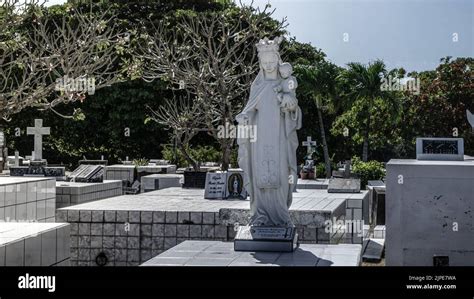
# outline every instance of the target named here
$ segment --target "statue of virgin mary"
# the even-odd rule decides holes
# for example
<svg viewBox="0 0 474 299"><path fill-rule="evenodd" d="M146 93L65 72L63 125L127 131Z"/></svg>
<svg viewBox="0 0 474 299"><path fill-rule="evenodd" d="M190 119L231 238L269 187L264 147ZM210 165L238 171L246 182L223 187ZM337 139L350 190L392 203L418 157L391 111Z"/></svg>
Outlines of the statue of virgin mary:
<svg viewBox="0 0 474 299"><path fill-rule="evenodd" d="M298 146L297 130L301 127L301 111L297 104L295 92L282 96L282 84L288 81L288 77L283 78L280 68L283 64L279 54L279 45L282 39L278 38L271 40L265 38L256 45L259 59L260 71L251 86L249 99L243 110L236 118L240 126L252 126L256 133L256 141L248 138L238 138L237 142L239 146L238 155L239 165L246 174L244 185L250 196L251 215L250 226L270 226L289 227L293 226L289 213L289 208L292 202L292 192L297 181L296 150ZM296 86L296 82L292 82L294 86ZM295 80L292 76L291 80Z"/></svg>

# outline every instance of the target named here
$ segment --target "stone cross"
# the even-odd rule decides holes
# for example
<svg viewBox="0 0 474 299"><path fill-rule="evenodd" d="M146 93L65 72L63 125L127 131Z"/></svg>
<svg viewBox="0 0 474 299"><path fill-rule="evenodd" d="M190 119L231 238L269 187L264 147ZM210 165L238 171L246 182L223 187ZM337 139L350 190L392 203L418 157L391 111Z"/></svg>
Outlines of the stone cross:
<svg viewBox="0 0 474 299"><path fill-rule="evenodd" d="M347 160L344 165L344 178L350 178L351 172L351 160Z"/></svg>
<svg viewBox="0 0 474 299"><path fill-rule="evenodd" d="M5 136L3 131L0 131L0 147L4 147L5 145Z"/></svg>
<svg viewBox="0 0 474 299"><path fill-rule="evenodd" d="M311 155L313 152L313 146L316 147L316 141L312 141L312 137L310 136L308 136L306 140L302 142L302 145L307 147L307 151L308 155Z"/></svg>
<svg viewBox="0 0 474 299"><path fill-rule="evenodd" d="M43 120L41 119L35 119L35 127L27 127L27 135L34 135L34 150L35 154L33 158L34 160L41 161L42 159L42 136L45 135L50 135L50 127L43 127Z"/></svg>
<svg viewBox="0 0 474 299"><path fill-rule="evenodd" d="M15 162L14 166L17 167L18 167L20 163L19 162L19 151L15 151Z"/></svg>

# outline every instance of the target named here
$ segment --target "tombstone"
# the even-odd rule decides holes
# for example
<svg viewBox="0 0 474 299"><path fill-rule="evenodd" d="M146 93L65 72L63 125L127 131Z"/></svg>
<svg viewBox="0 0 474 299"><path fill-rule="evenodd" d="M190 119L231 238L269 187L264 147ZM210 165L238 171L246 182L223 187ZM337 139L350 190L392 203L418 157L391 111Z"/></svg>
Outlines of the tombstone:
<svg viewBox="0 0 474 299"><path fill-rule="evenodd" d="M6 147L5 146L5 136L3 131L0 131L0 148Z"/></svg>
<svg viewBox="0 0 474 299"><path fill-rule="evenodd" d="M333 178L329 180L329 183L327 192L330 193L359 193L360 191L360 183L361 185L360 179L356 179L352 178L349 179Z"/></svg>
<svg viewBox="0 0 474 299"><path fill-rule="evenodd" d="M368 215L364 215L364 219L368 219L370 225L385 225L385 195L386 191L385 182L378 180L369 180L368 183L367 188L369 192L368 211Z"/></svg>
<svg viewBox="0 0 474 299"><path fill-rule="evenodd" d="M461 138L416 138L416 156L417 160L427 160L460 161L464 161L464 140Z"/></svg>
<svg viewBox="0 0 474 299"><path fill-rule="evenodd" d="M305 158L305 163L300 172L300 177L303 179L315 179L316 177L316 173L314 160L312 158L313 153L315 152L313 148L314 147L316 147L316 141L312 141L312 137L308 136L306 140L302 142L302 145L307 147L307 154Z"/></svg>
<svg viewBox="0 0 474 299"><path fill-rule="evenodd" d="M27 135L34 135L34 156L33 160L36 161L42 161L42 154L43 144L42 139L43 135L50 135L50 127L43 127L43 120L41 119L35 119L35 126L33 127L27 127Z"/></svg>
<svg viewBox="0 0 474 299"><path fill-rule="evenodd" d="M129 160L129 156L126 156L126 157L125 161L122 161L122 164L125 165L133 165L133 161L131 161Z"/></svg>
<svg viewBox="0 0 474 299"><path fill-rule="evenodd" d="M344 178L350 178L351 174L351 160L347 160L345 164L344 165Z"/></svg>
<svg viewBox="0 0 474 299"><path fill-rule="evenodd" d="M92 183L93 182L103 182L104 167L101 165L83 165L85 164L81 165L72 172L68 177L71 181L76 182Z"/></svg>
<svg viewBox="0 0 474 299"><path fill-rule="evenodd" d="M48 167L47 162L42 156L42 135L50 135L50 127L43 127L43 119L35 119L35 127L27 127L27 135L34 135L34 151L32 152L32 156L28 166L10 167L10 176L37 176L56 177L57 180L63 180L65 176L65 167Z"/></svg>
<svg viewBox="0 0 474 299"><path fill-rule="evenodd" d="M246 199L248 195L246 190L244 187L244 175L245 175L241 169L229 169L227 173L225 198L228 199Z"/></svg>
<svg viewBox="0 0 474 299"><path fill-rule="evenodd" d="M205 199L222 199L226 197L227 174L226 172L217 172L213 173L208 171L206 175L205 192Z"/></svg>
<svg viewBox="0 0 474 299"><path fill-rule="evenodd" d="M209 172L206 174L205 193L205 199L247 199L248 194L244 187L244 175L245 175L241 169L230 169L225 172L220 171L214 172Z"/></svg>
<svg viewBox="0 0 474 299"><path fill-rule="evenodd" d="M19 166L20 166L19 152L17 151L15 151L15 159L14 166L18 167Z"/></svg>
<svg viewBox="0 0 474 299"><path fill-rule="evenodd" d="M311 136L308 136L306 140L302 142L302 145L307 147L307 153L308 155L312 155L314 152L313 147L316 147L316 141L313 141Z"/></svg>

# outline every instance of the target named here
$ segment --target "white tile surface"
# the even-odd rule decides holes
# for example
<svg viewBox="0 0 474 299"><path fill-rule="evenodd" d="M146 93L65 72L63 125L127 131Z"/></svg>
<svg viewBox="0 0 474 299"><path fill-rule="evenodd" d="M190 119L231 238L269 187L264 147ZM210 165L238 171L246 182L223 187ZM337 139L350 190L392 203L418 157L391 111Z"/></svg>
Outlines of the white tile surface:
<svg viewBox="0 0 474 299"><path fill-rule="evenodd" d="M10 243L6 245L6 250L5 265L8 266L24 266L24 245L25 243L23 239Z"/></svg>
<svg viewBox="0 0 474 299"><path fill-rule="evenodd" d="M0 207L6 206L5 205L5 186L0 186Z"/></svg>
<svg viewBox="0 0 474 299"><path fill-rule="evenodd" d="M25 266L41 266L41 235L36 236L30 237L25 239Z"/></svg>
<svg viewBox="0 0 474 299"><path fill-rule="evenodd" d="M42 240L41 241L41 262L42 266L48 266L53 264L56 263L57 259L56 260L57 249L56 240L57 242L56 236L57 230L52 230L46 232L42 234L41 235Z"/></svg>
<svg viewBox="0 0 474 299"><path fill-rule="evenodd" d="M318 244L302 244L293 253L267 252L237 252L233 251L233 242L207 241L185 241L142 264L142 266L308 266L312 267L319 266L359 266L362 246L351 244L328 245Z"/></svg>

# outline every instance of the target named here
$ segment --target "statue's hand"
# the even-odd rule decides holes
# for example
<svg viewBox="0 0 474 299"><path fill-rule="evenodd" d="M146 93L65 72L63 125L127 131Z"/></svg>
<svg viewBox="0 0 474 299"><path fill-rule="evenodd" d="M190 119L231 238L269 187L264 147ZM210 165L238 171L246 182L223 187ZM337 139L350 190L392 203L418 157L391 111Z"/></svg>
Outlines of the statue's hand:
<svg viewBox="0 0 474 299"><path fill-rule="evenodd" d="M289 95L285 96L284 97L282 101L281 106L283 108L287 111L292 111L296 110L297 104L297 100L292 96L287 96Z"/></svg>
<svg viewBox="0 0 474 299"><path fill-rule="evenodd" d="M240 126L241 125L248 125L249 123L249 116L247 114L243 113L238 115L237 114L236 119Z"/></svg>

